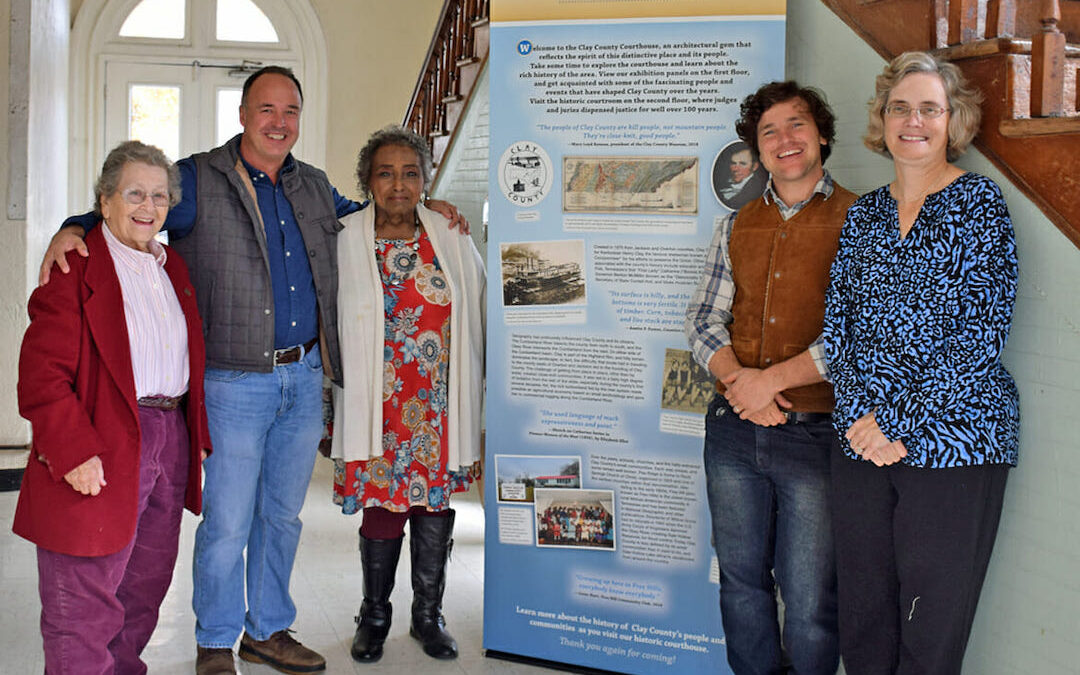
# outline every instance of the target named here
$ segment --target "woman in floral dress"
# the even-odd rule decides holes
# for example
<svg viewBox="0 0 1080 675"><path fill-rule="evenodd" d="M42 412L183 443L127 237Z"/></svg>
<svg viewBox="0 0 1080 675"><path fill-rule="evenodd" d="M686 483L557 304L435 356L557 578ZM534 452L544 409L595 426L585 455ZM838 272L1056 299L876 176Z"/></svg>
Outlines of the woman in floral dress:
<svg viewBox="0 0 1080 675"><path fill-rule="evenodd" d="M435 658L456 658L458 646L446 630L441 608L454 516L449 501L450 493L466 490L479 472L483 355L484 270L471 238L449 231L444 218L418 204L431 176L431 158L425 142L412 132L393 125L375 133L359 154L357 175L361 189L371 195L374 205L342 219L345 227L338 237L339 275L339 319L345 387L334 391L335 413L332 455L336 460L334 499L347 515L363 510L360 540L364 595L351 653L356 661L378 661L391 621L391 594L406 521L410 523L413 599L410 634L421 642L426 653Z"/></svg>

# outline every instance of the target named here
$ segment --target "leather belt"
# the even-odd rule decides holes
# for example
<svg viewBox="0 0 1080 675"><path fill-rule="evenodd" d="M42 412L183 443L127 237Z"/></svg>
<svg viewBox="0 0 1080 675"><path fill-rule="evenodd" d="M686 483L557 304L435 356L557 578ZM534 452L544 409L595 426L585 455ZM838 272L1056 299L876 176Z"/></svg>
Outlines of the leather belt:
<svg viewBox="0 0 1080 675"><path fill-rule="evenodd" d="M784 413L788 423L812 423L831 422L832 418L831 413L811 412L801 412L789 411Z"/></svg>
<svg viewBox="0 0 1080 675"><path fill-rule="evenodd" d="M304 344L284 349L279 349L274 351L273 360L273 365L276 366L292 363L299 361L305 354L310 352L319 339L317 337Z"/></svg>
<svg viewBox="0 0 1080 675"><path fill-rule="evenodd" d="M813 412L781 411L786 419L788 424L813 423L831 422L832 418L832 413ZM717 394L722 406L732 413L737 415L722 394Z"/></svg>
<svg viewBox="0 0 1080 675"><path fill-rule="evenodd" d="M145 407L166 410L175 410L182 404L185 394L177 397L159 396L149 396L139 398L137 402L140 407Z"/></svg>

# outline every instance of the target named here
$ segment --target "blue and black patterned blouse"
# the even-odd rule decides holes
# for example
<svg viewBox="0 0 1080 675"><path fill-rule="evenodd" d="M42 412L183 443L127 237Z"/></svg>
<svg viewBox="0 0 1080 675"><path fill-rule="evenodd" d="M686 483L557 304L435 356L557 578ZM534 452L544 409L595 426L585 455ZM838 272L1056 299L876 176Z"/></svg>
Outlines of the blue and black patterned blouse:
<svg viewBox="0 0 1080 675"><path fill-rule="evenodd" d="M827 292L824 332L828 365L837 396L834 417L846 455L857 457L842 436L854 421L871 411L886 438L903 441L909 454L901 461L910 466L936 468L986 464L1016 464L1018 451L1018 392L1000 359L1009 332L1017 284L1017 261L1014 234L1005 201L996 183L980 175L966 172L939 192L928 195L910 233L901 241L897 205L886 186L860 197L848 212Z"/></svg>

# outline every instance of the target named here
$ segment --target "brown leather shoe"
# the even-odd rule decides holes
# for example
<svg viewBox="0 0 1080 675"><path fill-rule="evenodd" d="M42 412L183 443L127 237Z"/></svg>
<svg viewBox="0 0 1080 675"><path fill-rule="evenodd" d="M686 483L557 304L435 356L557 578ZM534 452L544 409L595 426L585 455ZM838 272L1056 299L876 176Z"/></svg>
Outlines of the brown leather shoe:
<svg viewBox="0 0 1080 675"><path fill-rule="evenodd" d="M281 672L297 675L323 671L326 667L325 659L319 654L305 647L291 636L288 630L280 630L264 641L257 641L245 633L242 638L239 650L240 658L249 662L266 664Z"/></svg>
<svg viewBox="0 0 1080 675"><path fill-rule="evenodd" d="M231 648L206 648L199 646L197 648L196 675L236 675L233 653Z"/></svg>

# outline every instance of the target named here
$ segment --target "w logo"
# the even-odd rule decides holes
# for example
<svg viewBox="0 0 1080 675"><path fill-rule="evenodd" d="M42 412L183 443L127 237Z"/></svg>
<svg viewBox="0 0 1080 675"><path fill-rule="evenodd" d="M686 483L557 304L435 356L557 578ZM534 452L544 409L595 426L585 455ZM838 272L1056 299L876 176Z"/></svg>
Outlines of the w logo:
<svg viewBox="0 0 1080 675"><path fill-rule="evenodd" d="M527 55L531 52L532 48L531 43L527 40L523 40L517 44L517 49L520 55Z"/></svg>

